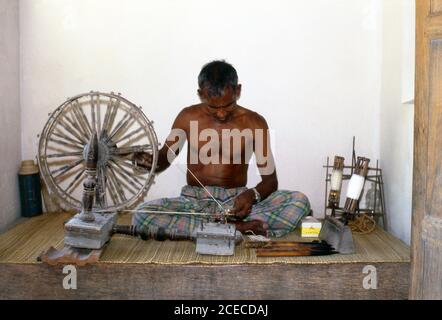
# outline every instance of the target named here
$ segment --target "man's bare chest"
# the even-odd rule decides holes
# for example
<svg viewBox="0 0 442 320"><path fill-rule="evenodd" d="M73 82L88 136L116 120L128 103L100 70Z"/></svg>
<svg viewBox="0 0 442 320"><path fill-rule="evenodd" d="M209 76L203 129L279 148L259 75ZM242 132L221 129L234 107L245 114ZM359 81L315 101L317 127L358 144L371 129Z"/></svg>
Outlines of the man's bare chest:
<svg viewBox="0 0 442 320"><path fill-rule="evenodd" d="M194 159L198 156L199 162L208 163L244 163L250 156L253 152L254 130L243 121L230 121L226 123L219 123L199 121L190 121L189 128L187 135L189 146L190 157Z"/></svg>

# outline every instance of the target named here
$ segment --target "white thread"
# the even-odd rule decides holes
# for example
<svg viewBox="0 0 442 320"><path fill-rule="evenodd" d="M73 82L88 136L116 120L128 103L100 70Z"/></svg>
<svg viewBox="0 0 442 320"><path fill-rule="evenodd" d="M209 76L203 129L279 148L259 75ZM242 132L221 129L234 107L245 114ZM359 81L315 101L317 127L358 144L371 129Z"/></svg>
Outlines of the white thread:
<svg viewBox="0 0 442 320"><path fill-rule="evenodd" d="M149 210L145 210L142 209L138 210L117 210L121 212L138 213L150 213L155 214L184 215L207 216L218 216L219 214L214 213L200 212L196 212L176 211L165 211ZM109 211L103 211L99 210L94 212L102 213L111 212Z"/></svg>
<svg viewBox="0 0 442 320"><path fill-rule="evenodd" d="M255 235L247 235L247 236L249 240L249 241L254 242L267 242L272 240L262 235L257 235L253 234Z"/></svg>
<svg viewBox="0 0 442 320"><path fill-rule="evenodd" d="M331 183L331 190L336 191L340 191L342 186L342 178L343 174L342 171L334 169L330 179Z"/></svg>
<svg viewBox="0 0 442 320"><path fill-rule="evenodd" d="M126 210L122 209L124 210L117 210L117 212L139 213L146 213L156 215L181 215L192 216L211 217L221 219L221 216L225 217L224 218L233 216L234 215L229 213L219 214L215 213L199 212L174 211L168 211L146 210ZM103 214L115 212L116 211L102 210L97 210L99 211L94 211L94 212Z"/></svg>
<svg viewBox="0 0 442 320"><path fill-rule="evenodd" d="M347 199L348 198L355 200L358 200L361 194L364 185L365 179L364 177L356 174L353 174L348 185L347 195Z"/></svg>
<svg viewBox="0 0 442 320"><path fill-rule="evenodd" d="M221 209L223 213L225 210L224 208L219 201L215 199L215 198L208 190L200 181L186 165L186 168L189 173L190 173L201 186L208 194L218 205ZM168 149L175 154L175 153L165 142L165 147L166 145ZM184 173L179 166L176 167L180 168L178 169Z"/></svg>

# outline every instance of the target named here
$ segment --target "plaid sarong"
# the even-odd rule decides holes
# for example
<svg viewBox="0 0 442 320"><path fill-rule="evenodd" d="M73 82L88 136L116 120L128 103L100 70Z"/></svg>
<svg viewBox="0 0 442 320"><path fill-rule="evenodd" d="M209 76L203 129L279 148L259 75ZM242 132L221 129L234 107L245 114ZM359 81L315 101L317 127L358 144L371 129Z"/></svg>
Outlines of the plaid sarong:
<svg viewBox="0 0 442 320"><path fill-rule="evenodd" d="M308 199L303 193L295 191L278 190L274 192L265 199L253 206L250 214L243 221L258 220L268 223L269 228L268 236L280 237L294 230L304 216L308 214L310 210L310 204ZM182 188L181 195L175 198L161 198L147 202L139 206L137 210L164 211L195 212L217 213L221 212L221 208L203 188L199 187L186 185ZM190 232L199 225L201 217L196 216L152 214L138 212L134 214L132 224L139 226L153 226L174 229L184 232ZM235 197L248 189L244 187L228 189L214 186L205 187L224 208L232 208Z"/></svg>

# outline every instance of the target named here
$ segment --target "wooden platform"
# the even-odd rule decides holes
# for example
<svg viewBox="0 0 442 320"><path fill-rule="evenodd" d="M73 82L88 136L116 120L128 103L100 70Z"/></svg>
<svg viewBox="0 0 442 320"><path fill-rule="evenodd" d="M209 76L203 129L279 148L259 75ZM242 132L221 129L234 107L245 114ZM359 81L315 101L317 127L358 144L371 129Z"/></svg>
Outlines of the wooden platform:
<svg viewBox="0 0 442 320"><path fill-rule="evenodd" d="M77 290L63 290L63 266L50 266L37 261L37 256L50 247L63 248L63 224L71 217L68 213L44 215L25 221L0 236L0 298L49 299L89 299L93 298L128 299L406 299L408 295L409 267L409 248L397 239L380 229L367 236L355 236L356 253L351 255L337 255L321 257L257 258L253 249L237 246L234 257L218 257L197 255L192 242L170 242L144 241L124 236L114 236L104 251L98 263L77 268ZM377 289L366 290L363 286L364 275L363 270L366 265L374 265L377 273ZM120 223L130 223L130 217L122 215ZM297 239L297 235L290 235L289 239Z"/></svg>

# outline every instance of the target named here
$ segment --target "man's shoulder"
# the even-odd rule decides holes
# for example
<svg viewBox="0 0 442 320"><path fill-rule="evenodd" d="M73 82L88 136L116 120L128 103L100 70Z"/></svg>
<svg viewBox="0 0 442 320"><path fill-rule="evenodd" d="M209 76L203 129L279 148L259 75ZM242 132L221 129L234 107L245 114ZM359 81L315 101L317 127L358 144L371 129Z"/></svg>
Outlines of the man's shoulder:
<svg viewBox="0 0 442 320"><path fill-rule="evenodd" d="M244 116L251 125L256 128L267 128L267 123L265 119L262 115L257 112L242 106L241 107L241 116Z"/></svg>
<svg viewBox="0 0 442 320"><path fill-rule="evenodd" d="M192 118L199 115L201 112L201 104L196 104L186 107L185 107L179 112L178 117L191 118Z"/></svg>
<svg viewBox="0 0 442 320"><path fill-rule="evenodd" d="M181 109L176 118L177 121L188 121L194 119L198 117L201 111L201 108L199 108L199 105L190 105L192 106L185 107Z"/></svg>

